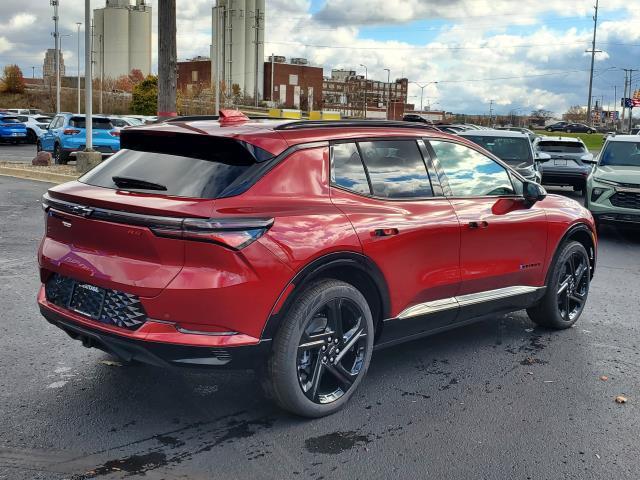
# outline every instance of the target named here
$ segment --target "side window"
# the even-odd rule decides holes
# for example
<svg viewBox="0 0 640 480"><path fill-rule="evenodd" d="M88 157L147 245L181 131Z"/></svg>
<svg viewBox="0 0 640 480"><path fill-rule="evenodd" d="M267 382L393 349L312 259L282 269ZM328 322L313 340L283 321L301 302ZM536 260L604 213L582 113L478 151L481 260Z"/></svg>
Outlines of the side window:
<svg viewBox="0 0 640 480"><path fill-rule="evenodd" d="M395 140L389 141L358 142L370 179L374 195L387 198L417 198L433 196L431 185L424 161L415 140Z"/></svg>
<svg viewBox="0 0 640 480"><path fill-rule="evenodd" d="M332 156L331 183L357 193L368 195L370 194L370 189L366 173L355 143L340 143L332 146Z"/></svg>
<svg viewBox="0 0 640 480"><path fill-rule="evenodd" d="M515 192L508 173L505 168L490 158L466 146L452 142L436 141L430 141L440 164L446 176L453 196L473 196L514 195Z"/></svg>
<svg viewBox="0 0 640 480"><path fill-rule="evenodd" d="M63 118L62 116L59 116L55 117L52 123L51 129L54 129L59 128L62 126L62 122Z"/></svg>

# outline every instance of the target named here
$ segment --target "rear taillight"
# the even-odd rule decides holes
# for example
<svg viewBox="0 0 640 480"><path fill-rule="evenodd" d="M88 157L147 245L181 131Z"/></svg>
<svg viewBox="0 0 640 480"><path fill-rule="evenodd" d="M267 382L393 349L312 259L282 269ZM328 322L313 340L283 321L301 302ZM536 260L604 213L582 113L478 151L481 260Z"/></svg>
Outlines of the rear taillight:
<svg viewBox="0 0 640 480"><path fill-rule="evenodd" d="M109 132L111 136L116 137L120 137L120 131L114 130Z"/></svg>
<svg viewBox="0 0 640 480"><path fill-rule="evenodd" d="M244 248L260 238L273 224L273 218L239 218L237 219L184 219L180 229L161 226L151 228L154 234L165 237L213 243L237 250Z"/></svg>
<svg viewBox="0 0 640 480"><path fill-rule="evenodd" d="M81 131L77 129L67 129L63 130L63 132L64 135L75 135L81 133Z"/></svg>

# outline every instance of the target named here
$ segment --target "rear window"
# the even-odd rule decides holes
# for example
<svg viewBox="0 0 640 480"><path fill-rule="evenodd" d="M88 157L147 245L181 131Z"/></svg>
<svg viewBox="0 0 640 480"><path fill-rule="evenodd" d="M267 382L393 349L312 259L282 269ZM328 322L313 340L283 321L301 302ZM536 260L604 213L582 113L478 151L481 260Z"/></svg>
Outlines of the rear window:
<svg viewBox="0 0 640 480"><path fill-rule="evenodd" d="M96 130L111 130L113 127L110 120L106 119L94 118L92 122L92 128ZM69 121L69 126L79 128L86 128L86 123L85 118L72 117Z"/></svg>
<svg viewBox="0 0 640 480"><path fill-rule="evenodd" d="M8 123L6 124L13 123L22 123L15 117L0 117L0 121L3 123Z"/></svg>
<svg viewBox="0 0 640 480"><path fill-rule="evenodd" d="M586 148L581 143L573 142L551 141L540 141L537 146L538 150L545 152L566 153L579 153L586 152Z"/></svg>
<svg viewBox="0 0 640 480"><path fill-rule="evenodd" d="M160 191L142 188L122 188L122 190L129 190L181 197L214 199L220 197L223 192L235 183L239 183L260 169L260 164L253 162L228 163L217 161L163 153L156 153L123 149L79 179L80 182L96 186L114 189L118 188L112 177L121 177L148 182L163 186L167 189Z"/></svg>

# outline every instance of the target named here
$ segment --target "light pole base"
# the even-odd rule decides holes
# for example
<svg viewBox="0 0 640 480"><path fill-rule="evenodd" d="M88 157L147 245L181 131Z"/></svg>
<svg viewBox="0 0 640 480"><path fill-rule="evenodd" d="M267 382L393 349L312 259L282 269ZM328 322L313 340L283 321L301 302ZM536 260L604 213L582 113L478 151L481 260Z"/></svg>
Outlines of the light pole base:
<svg viewBox="0 0 640 480"><path fill-rule="evenodd" d="M80 151L76 153L76 171L82 174L87 172L102 162L102 156L100 152L90 151Z"/></svg>

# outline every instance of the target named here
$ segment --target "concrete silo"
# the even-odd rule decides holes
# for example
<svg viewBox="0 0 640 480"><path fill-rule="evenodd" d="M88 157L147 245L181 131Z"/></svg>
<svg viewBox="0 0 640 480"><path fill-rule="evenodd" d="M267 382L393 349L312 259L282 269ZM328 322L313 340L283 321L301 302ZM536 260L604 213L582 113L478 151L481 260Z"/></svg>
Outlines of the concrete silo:
<svg viewBox="0 0 640 480"><path fill-rule="evenodd" d="M145 0L137 0L135 5L131 6L128 0L107 0L104 8L94 10L94 34L93 43L94 59L96 66L94 73L95 77L116 78L123 75L128 75L132 69L140 69L144 75L151 73L151 9Z"/></svg>
<svg viewBox="0 0 640 480"><path fill-rule="evenodd" d="M138 69L142 71L143 75L149 75L151 72L152 48L151 50L152 24L151 7L147 6L145 0L136 0L136 6L130 9L129 14L129 70Z"/></svg>
<svg viewBox="0 0 640 480"><path fill-rule="evenodd" d="M264 69L264 0L218 0L212 11L212 77L216 78L216 65L219 65L219 79L225 83L227 96L231 95L232 85L236 84L240 87L240 91L250 96L254 96L256 83L256 71L257 73L258 96L262 96Z"/></svg>

